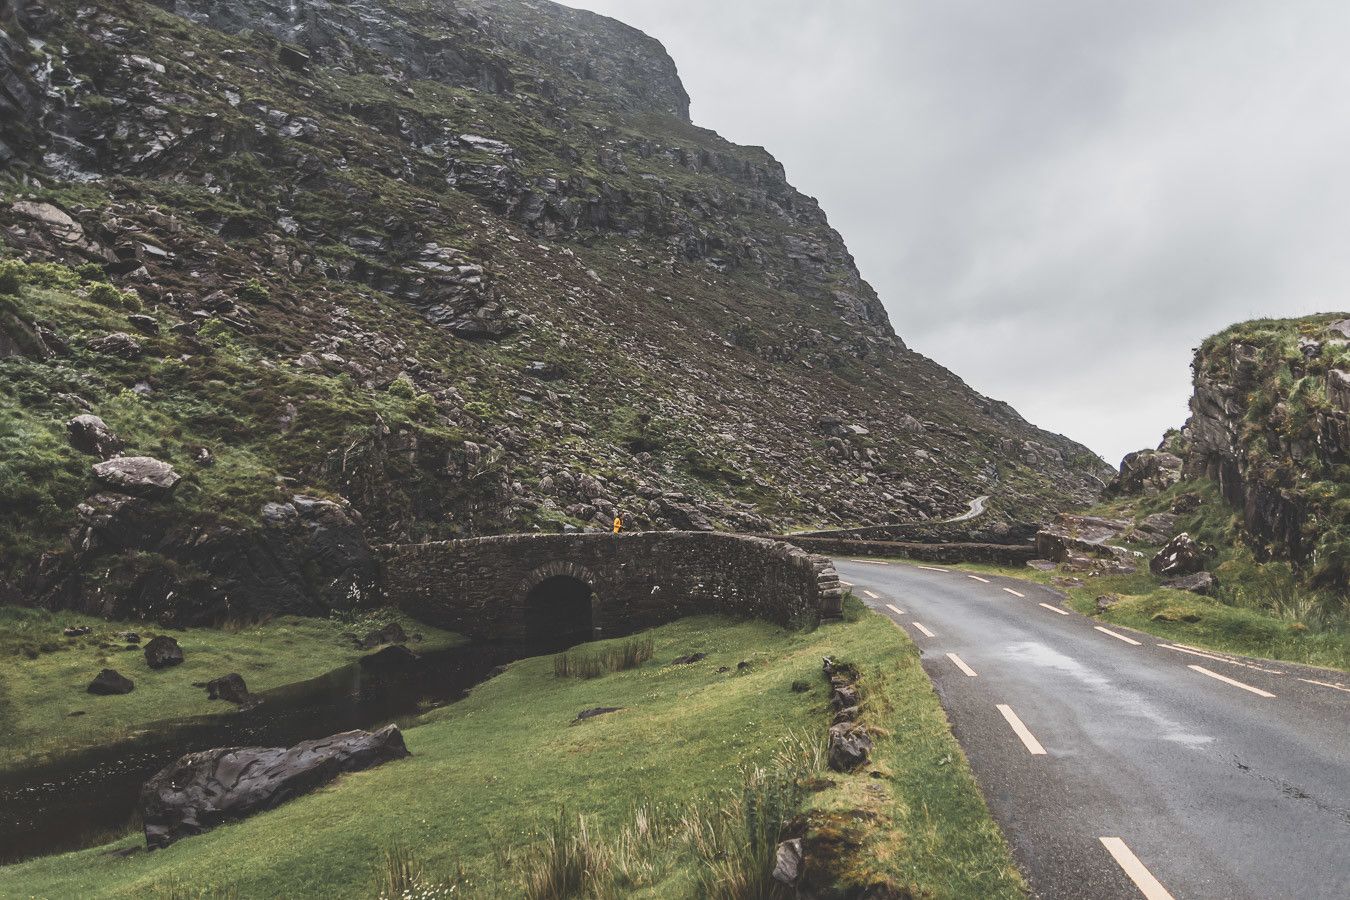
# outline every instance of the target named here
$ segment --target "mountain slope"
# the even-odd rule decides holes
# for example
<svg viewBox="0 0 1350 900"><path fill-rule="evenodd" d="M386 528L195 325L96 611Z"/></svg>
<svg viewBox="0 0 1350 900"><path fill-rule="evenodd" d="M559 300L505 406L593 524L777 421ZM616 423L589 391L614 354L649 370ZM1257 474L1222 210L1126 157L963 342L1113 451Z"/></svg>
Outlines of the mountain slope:
<svg viewBox="0 0 1350 900"><path fill-rule="evenodd" d="M6 570L17 594L90 607L92 589L69 573L116 562L129 569L110 603L163 609L168 583L202 583L194 609L283 604L297 591L319 610L362 590L364 562L351 560L355 529L382 541L605 522L617 509L636 527L765 529L947 516L986 493L995 512L1027 518L1094 496L1104 467L1083 447L1039 430L904 345L818 204L789 186L781 166L763 149L736 146L688 122L688 99L670 58L653 39L608 18L530 0L302 2L280 5L254 0L106 0L93 4L0 0L0 159L6 160L0 235L12 256L79 269L17 268L0 336L0 440L16 450L0 461ZM84 411L99 414L133 454L170 461L185 480L171 501L91 504L90 459L66 445L65 421ZM333 500L317 526L290 498L299 493ZM116 331L134 334L140 353L102 341ZM97 285L105 279L132 293L125 302ZM153 321L128 320L129 303Z"/></svg>

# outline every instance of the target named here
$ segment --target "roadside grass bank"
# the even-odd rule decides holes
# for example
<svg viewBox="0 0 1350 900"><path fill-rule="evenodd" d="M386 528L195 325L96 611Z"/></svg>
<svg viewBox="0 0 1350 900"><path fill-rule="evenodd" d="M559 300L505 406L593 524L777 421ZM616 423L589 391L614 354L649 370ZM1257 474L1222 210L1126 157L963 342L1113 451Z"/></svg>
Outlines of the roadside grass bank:
<svg viewBox="0 0 1350 900"><path fill-rule="evenodd" d="M363 653L343 634L363 635L392 621L400 622L409 634L420 633L424 639L410 645L419 651L447 648L463 641L456 635L416 623L395 611L379 610L344 619L319 619L288 616L255 623L227 623L225 627L165 630L146 622L112 622L92 616L19 607L0 607L0 771L18 769L85 749L125 740L161 721L197 716L233 714L238 708L229 702L208 700L205 690L192 685L233 673L240 674L253 694L314 678L355 662ZM184 663L157 671L148 668L142 647L157 633L175 637L184 651ZM133 692L124 695L94 696L85 689L102 668L113 668L136 683ZM64 628L90 627L88 636L63 637ZM119 636L134 631L142 640L131 645Z"/></svg>
<svg viewBox="0 0 1350 900"><path fill-rule="evenodd" d="M1013 898L1026 892L909 640L890 623L851 600L845 620L804 632L713 617L689 618L651 631L652 658L636 666L585 678L555 676L552 655L519 661L456 704L428 712L404 732L413 757L352 775L277 809L152 853L108 854L141 846L140 838L0 869L0 896L67 897L370 897L403 895L449 897L780 897L764 870L779 839L799 835L807 847L838 854L825 876L838 888L885 884L900 896ZM829 686L820 669L824 656L851 661L861 673L866 719L876 742L871 763L846 776L824 769L824 740L830 720ZM619 709L579 721L578 713L600 707ZM619 639L590 645L588 652L624 646ZM696 663L672 664L690 653L707 654Z"/></svg>
<svg viewBox="0 0 1350 900"><path fill-rule="evenodd" d="M1168 588L1147 572L1146 560L1142 572L1131 575L1091 576L1080 573L1061 573L979 564L943 564L943 568L976 574L1004 576L1049 586L1066 595L1071 609L1102 622L1134 628L1169 640L1223 652L1341 670L1350 672L1350 630L1334 625L1309 624L1256 609L1233 605L1220 599ZM1116 600L1104 611L1097 610L1097 598L1112 594ZM1062 584L1064 578L1078 578L1083 585ZM894 562L914 566L914 561L896 558Z"/></svg>

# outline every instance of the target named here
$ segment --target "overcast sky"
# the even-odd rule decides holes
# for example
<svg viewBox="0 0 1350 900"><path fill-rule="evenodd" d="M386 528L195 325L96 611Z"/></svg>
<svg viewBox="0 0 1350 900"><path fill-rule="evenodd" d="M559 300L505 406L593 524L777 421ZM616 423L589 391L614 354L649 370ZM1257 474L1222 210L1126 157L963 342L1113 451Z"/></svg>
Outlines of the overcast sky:
<svg viewBox="0 0 1350 900"><path fill-rule="evenodd" d="M660 38L674 56L693 101L693 120L739 143L763 145L783 162L795 187L818 198L885 302L896 330L910 346L948 366L982 392L1010 402L1034 423L1084 442L1113 463L1186 419L1191 350L1207 335L1239 319L1347 309L1350 274L1350 5L1341 0L1164 0L829 0L567 0L568 4L614 16Z"/></svg>

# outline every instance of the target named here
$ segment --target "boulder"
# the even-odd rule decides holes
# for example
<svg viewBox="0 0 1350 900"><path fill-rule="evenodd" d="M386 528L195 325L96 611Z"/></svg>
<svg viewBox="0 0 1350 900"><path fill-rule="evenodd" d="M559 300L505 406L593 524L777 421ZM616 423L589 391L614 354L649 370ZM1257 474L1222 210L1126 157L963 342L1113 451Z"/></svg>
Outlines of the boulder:
<svg viewBox="0 0 1350 900"><path fill-rule="evenodd" d="M855 685L848 684L835 686L831 697L831 702L835 709L858 706L860 702L859 692Z"/></svg>
<svg viewBox="0 0 1350 900"><path fill-rule="evenodd" d="M579 712L574 721L578 722L619 711L623 708L620 707L595 707Z"/></svg>
<svg viewBox="0 0 1350 900"><path fill-rule="evenodd" d="M66 427L70 444L78 451L105 459L113 457L123 449L122 442L100 417L89 414L81 414L68 421Z"/></svg>
<svg viewBox="0 0 1350 900"><path fill-rule="evenodd" d="M700 652L685 655L675 658L669 665L686 665L696 663L706 658L706 654Z"/></svg>
<svg viewBox="0 0 1350 900"><path fill-rule="evenodd" d="M1212 595L1219 585L1214 575L1206 571L1202 571L1192 574L1167 580L1163 583L1167 587L1207 596Z"/></svg>
<svg viewBox="0 0 1350 900"><path fill-rule="evenodd" d="M125 332L116 332L89 342L89 348L99 353L110 355L126 360L133 360L139 358L143 353L143 349L139 342Z"/></svg>
<svg viewBox="0 0 1350 900"><path fill-rule="evenodd" d="M245 680L237 673L232 673L207 682L205 686L210 700L223 700L240 705L250 704L252 697L248 691Z"/></svg>
<svg viewBox="0 0 1350 900"><path fill-rule="evenodd" d="M828 756L830 768L840 772L850 772L868 761L873 744L866 726L853 722L843 722L830 726Z"/></svg>
<svg viewBox="0 0 1350 900"><path fill-rule="evenodd" d="M1154 495L1177 483L1181 479L1183 462L1180 457L1168 452L1156 450L1141 450L1125 456L1121 463L1119 473L1107 486L1108 493L1115 495Z"/></svg>
<svg viewBox="0 0 1350 900"><path fill-rule="evenodd" d="M150 457L117 457L92 466L95 478L108 488L128 495L152 498L162 498L170 496L181 478L171 465Z"/></svg>
<svg viewBox="0 0 1350 900"><path fill-rule="evenodd" d="M1113 606L1120 602L1120 596L1113 594L1105 594L1097 597L1095 603L1095 611L1099 614L1104 612Z"/></svg>
<svg viewBox="0 0 1350 900"><path fill-rule="evenodd" d="M148 780L141 790L140 806L147 846L152 849L166 847L178 840L274 807L289 799L322 786L345 772L357 771L409 756L398 726L390 725L376 732L351 731L285 748L234 747L214 749L185 755Z"/></svg>
<svg viewBox="0 0 1350 900"><path fill-rule="evenodd" d="M144 653L147 664L152 669L157 670L181 664L184 660L184 655L182 649L174 638L164 635L159 635L152 639L145 645Z"/></svg>
<svg viewBox="0 0 1350 900"><path fill-rule="evenodd" d="M1202 570L1205 564L1204 552L1200 545L1190 537L1188 533L1183 532L1168 542L1150 562L1150 572L1161 578L1172 578L1196 573Z"/></svg>
<svg viewBox="0 0 1350 900"><path fill-rule="evenodd" d="M115 695L128 694L134 690L134 682L112 669L103 669L91 682L87 688L87 693L97 695Z"/></svg>
<svg viewBox="0 0 1350 900"><path fill-rule="evenodd" d="M391 622L380 629L370 631L362 638L356 638L355 642L358 649L365 650L370 650L385 644L400 644L408 642L408 637L402 626L396 622Z"/></svg>
<svg viewBox="0 0 1350 900"><path fill-rule="evenodd" d="M775 852L775 863L772 875L774 880L788 886L793 886L800 880L803 873L804 858L802 841L799 837L779 842Z"/></svg>
<svg viewBox="0 0 1350 900"><path fill-rule="evenodd" d="M73 627L67 627L63 629L63 636L68 637L77 637L90 634L92 630L89 626L75 626Z"/></svg>
<svg viewBox="0 0 1350 900"><path fill-rule="evenodd" d="M158 321L154 317L142 314L132 314L127 316L128 322L141 333L148 336L155 336L161 333L161 327Z"/></svg>

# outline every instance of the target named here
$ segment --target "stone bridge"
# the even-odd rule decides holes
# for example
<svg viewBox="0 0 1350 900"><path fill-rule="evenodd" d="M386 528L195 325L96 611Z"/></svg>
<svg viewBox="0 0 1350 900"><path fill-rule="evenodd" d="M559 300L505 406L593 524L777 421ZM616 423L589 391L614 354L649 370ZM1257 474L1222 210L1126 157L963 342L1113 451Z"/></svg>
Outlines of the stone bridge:
<svg viewBox="0 0 1350 900"><path fill-rule="evenodd" d="M630 633L688 615L710 613L763 618L783 625L812 622L840 616L843 591L831 561L777 539L706 532L649 532L619 534L513 535L420 544L388 545L380 548L387 600L423 621L481 640L524 642L546 651L587 640Z"/></svg>

